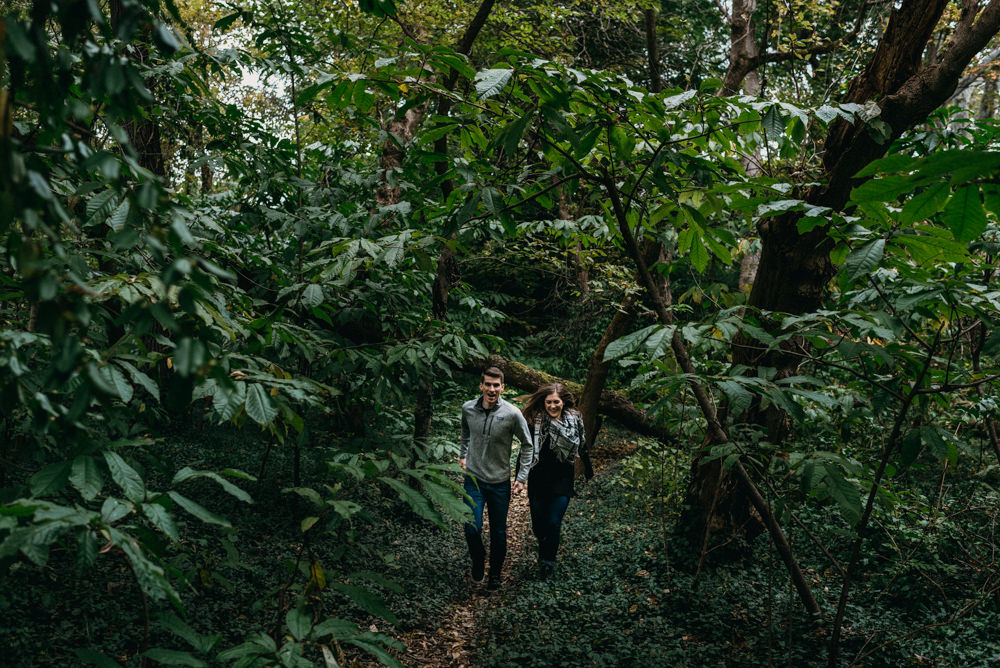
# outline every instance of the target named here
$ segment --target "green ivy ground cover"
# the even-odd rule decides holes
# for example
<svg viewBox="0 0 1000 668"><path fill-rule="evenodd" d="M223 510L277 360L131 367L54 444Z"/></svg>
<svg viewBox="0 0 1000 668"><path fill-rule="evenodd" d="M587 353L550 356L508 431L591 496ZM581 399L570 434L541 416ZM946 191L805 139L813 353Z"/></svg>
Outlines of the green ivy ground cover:
<svg viewBox="0 0 1000 668"><path fill-rule="evenodd" d="M663 533L655 509L635 502L619 483L628 470L627 462L585 487L567 514L557 576L550 584L533 580L531 570L523 569L524 586L507 592L498 606L482 614L478 665L494 667L571 665L614 666L826 665L826 630L812 628L799 609L779 559L761 538L752 556L743 561L706 567L695 582L692 564L698 557L669 535L671 569L663 555ZM945 603L944 592L931 592L930 578L942 575L947 554L938 564L926 564L928 578L899 576L889 572L887 560L872 564L850 607L847 661L907 632L921 630L904 640L890 644L867 657L860 666L930 665L955 666L994 666L1000 651L995 628L1000 619L1000 607L995 596L979 604L960 620L933 628L920 628L945 622L962 602ZM830 573L810 570L817 595L828 612L835 606L839 580ZM820 563L822 558L813 546L800 541L795 547L805 563ZM977 597L973 582L969 582L968 601Z"/></svg>
<svg viewBox="0 0 1000 668"><path fill-rule="evenodd" d="M724 665L824 665L828 623L816 630L801 613L782 566L763 537L742 561L707 564L695 580L697 554L675 537L677 475L683 476L686 463L673 461L664 479L668 504L653 502L651 451L648 445L580 487L567 515L557 577L551 584L535 580L530 558L511 559L514 582L501 595L478 602L477 665L711 666ZM280 492L291 476L292 450L273 448L260 482L247 485L256 502L246 507L211 484L192 488L192 496L233 522L235 528L222 530L190 519L182 549L165 549L170 566L184 575L185 622L196 634L221 634L214 651L199 655L206 665L220 665L213 656L257 632L272 630L299 593L294 587L281 591L296 570L307 569L309 554L325 566L329 579L346 586L363 583L347 575L358 574L396 620L394 626L331 587L309 597L317 613L340 616L390 636L418 629L433 633L448 610L472 596L465 580L466 550L457 524L442 530L419 517L394 496L358 491L366 509L346 530L316 534L304 548L300 520L311 511L299 496ZM991 666L1000 652L995 630L1000 622L1000 603L985 593L996 578L996 565L988 559L996 516L995 473L974 477L959 469L936 515L883 512L878 521L893 531L871 535L871 558L850 602L844 658L872 652L862 665ZM87 656L100 665L141 665L141 650L192 651L189 644L170 631L172 610L145 604L124 560L108 555L90 570L75 570L68 550L56 548L46 568L20 565L9 572L0 591L0 635L11 667L75 665ZM164 437L158 457L206 469L237 458L256 476L264 447L250 432L198 426ZM834 607L840 582L816 547L798 530L789 533L826 612ZM831 551L843 550L848 540L829 519L831 508L807 500L797 513ZM323 480L322 456L304 459L303 484ZM200 665L161 654L157 665ZM364 657L357 648L344 648L348 665ZM911 473L925 476L929 492L939 478L931 471ZM158 474L154 461L144 473L155 484ZM607 438L630 438L610 425ZM407 666L406 653L394 654Z"/></svg>

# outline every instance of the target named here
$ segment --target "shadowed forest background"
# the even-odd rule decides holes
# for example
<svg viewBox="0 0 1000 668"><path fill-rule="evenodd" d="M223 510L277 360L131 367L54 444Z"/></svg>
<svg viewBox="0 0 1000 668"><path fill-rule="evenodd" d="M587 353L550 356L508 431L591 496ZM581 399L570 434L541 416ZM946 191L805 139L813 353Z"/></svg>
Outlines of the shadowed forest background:
<svg viewBox="0 0 1000 668"><path fill-rule="evenodd" d="M729 665L994 665L1000 658L998 545L1000 294L996 284L1000 206L998 103L1000 0L718 0L410 1L0 0L0 624L6 666ZM502 593L490 597L470 585L460 524L467 516L457 461L460 403L478 394L479 371L489 363L505 370L508 401L557 379L574 391L600 471L570 504L556 579L542 583L532 575L534 541L522 526Z"/></svg>

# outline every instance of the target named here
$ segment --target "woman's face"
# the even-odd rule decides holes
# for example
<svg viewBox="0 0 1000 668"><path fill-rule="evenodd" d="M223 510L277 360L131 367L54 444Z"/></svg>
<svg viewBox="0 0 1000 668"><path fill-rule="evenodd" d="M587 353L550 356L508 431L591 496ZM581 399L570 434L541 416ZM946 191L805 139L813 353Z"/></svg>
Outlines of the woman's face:
<svg viewBox="0 0 1000 668"><path fill-rule="evenodd" d="M553 392L545 398L545 407L546 411L551 417L556 419L560 418L563 408L563 402L558 393Z"/></svg>

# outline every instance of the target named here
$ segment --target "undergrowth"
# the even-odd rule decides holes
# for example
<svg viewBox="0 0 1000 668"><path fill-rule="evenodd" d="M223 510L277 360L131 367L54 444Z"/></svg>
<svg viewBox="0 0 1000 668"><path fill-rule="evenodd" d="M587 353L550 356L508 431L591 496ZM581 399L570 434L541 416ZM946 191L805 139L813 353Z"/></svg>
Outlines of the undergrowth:
<svg viewBox="0 0 1000 668"><path fill-rule="evenodd" d="M819 549L803 532L790 527L788 533L828 619L814 626L801 609L781 562L764 536L742 560L707 564L698 572L698 553L663 528L673 526L674 514L664 523L658 503L636 503L635 461L624 460L582 489L568 511L556 577L548 583L536 580L529 564L519 574L525 584L505 594L502 603L481 613L478 665L486 667L575 665L588 666L697 666L826 665L829 622L835 608L841 581ZM913 524L906 559L893 559L885 550L869 561L848 605L843 664L871 666L927 665L944 666L996 666L1000 649L995 630L1000 622L1000 606L993 592L998 567L982 549L994 544L995 513L986 504L994 495L991 487L970 483L954 487L943 507L979 509L939 522L931 542L919 519L900 516L899 523ZM815 537L828 548L844 543L846 537L829 518L829 508L805 505L798 512ZM980 535L981 546L970 545L969 535ZM953 540L960 526L965 541ZM872 543L889 542L873 534Z"/></svg>

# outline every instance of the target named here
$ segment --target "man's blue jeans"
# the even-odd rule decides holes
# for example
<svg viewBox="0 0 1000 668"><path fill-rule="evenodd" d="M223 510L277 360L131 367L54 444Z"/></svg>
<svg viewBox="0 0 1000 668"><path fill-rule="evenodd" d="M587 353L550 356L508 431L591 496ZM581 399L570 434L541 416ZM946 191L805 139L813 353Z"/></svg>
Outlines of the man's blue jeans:
<svg viewBox="0 0 1000 668"><path fill-rule="evenodd" d="M482 538L483 518L484 505L488 513L490 537L490 579L499 579L505 559L507 548L507 539L506 526L511 493L511 484L509 480L503 483L492 484L474 480L467 474L464 479L464 489L471 499L470 505L474 514L474 523L465 523L464 530L473 564L484 564L485 550Z"/></svg>
<svg viewBox="0 0 1000 668"><path fill-rule="evenodd" d="M532 523L532 530L538 541L539 557L541 561L550 564L554 564L560 541L561 524L569 503L569 496L555 496L543 494L528 497Z"/></svg>

